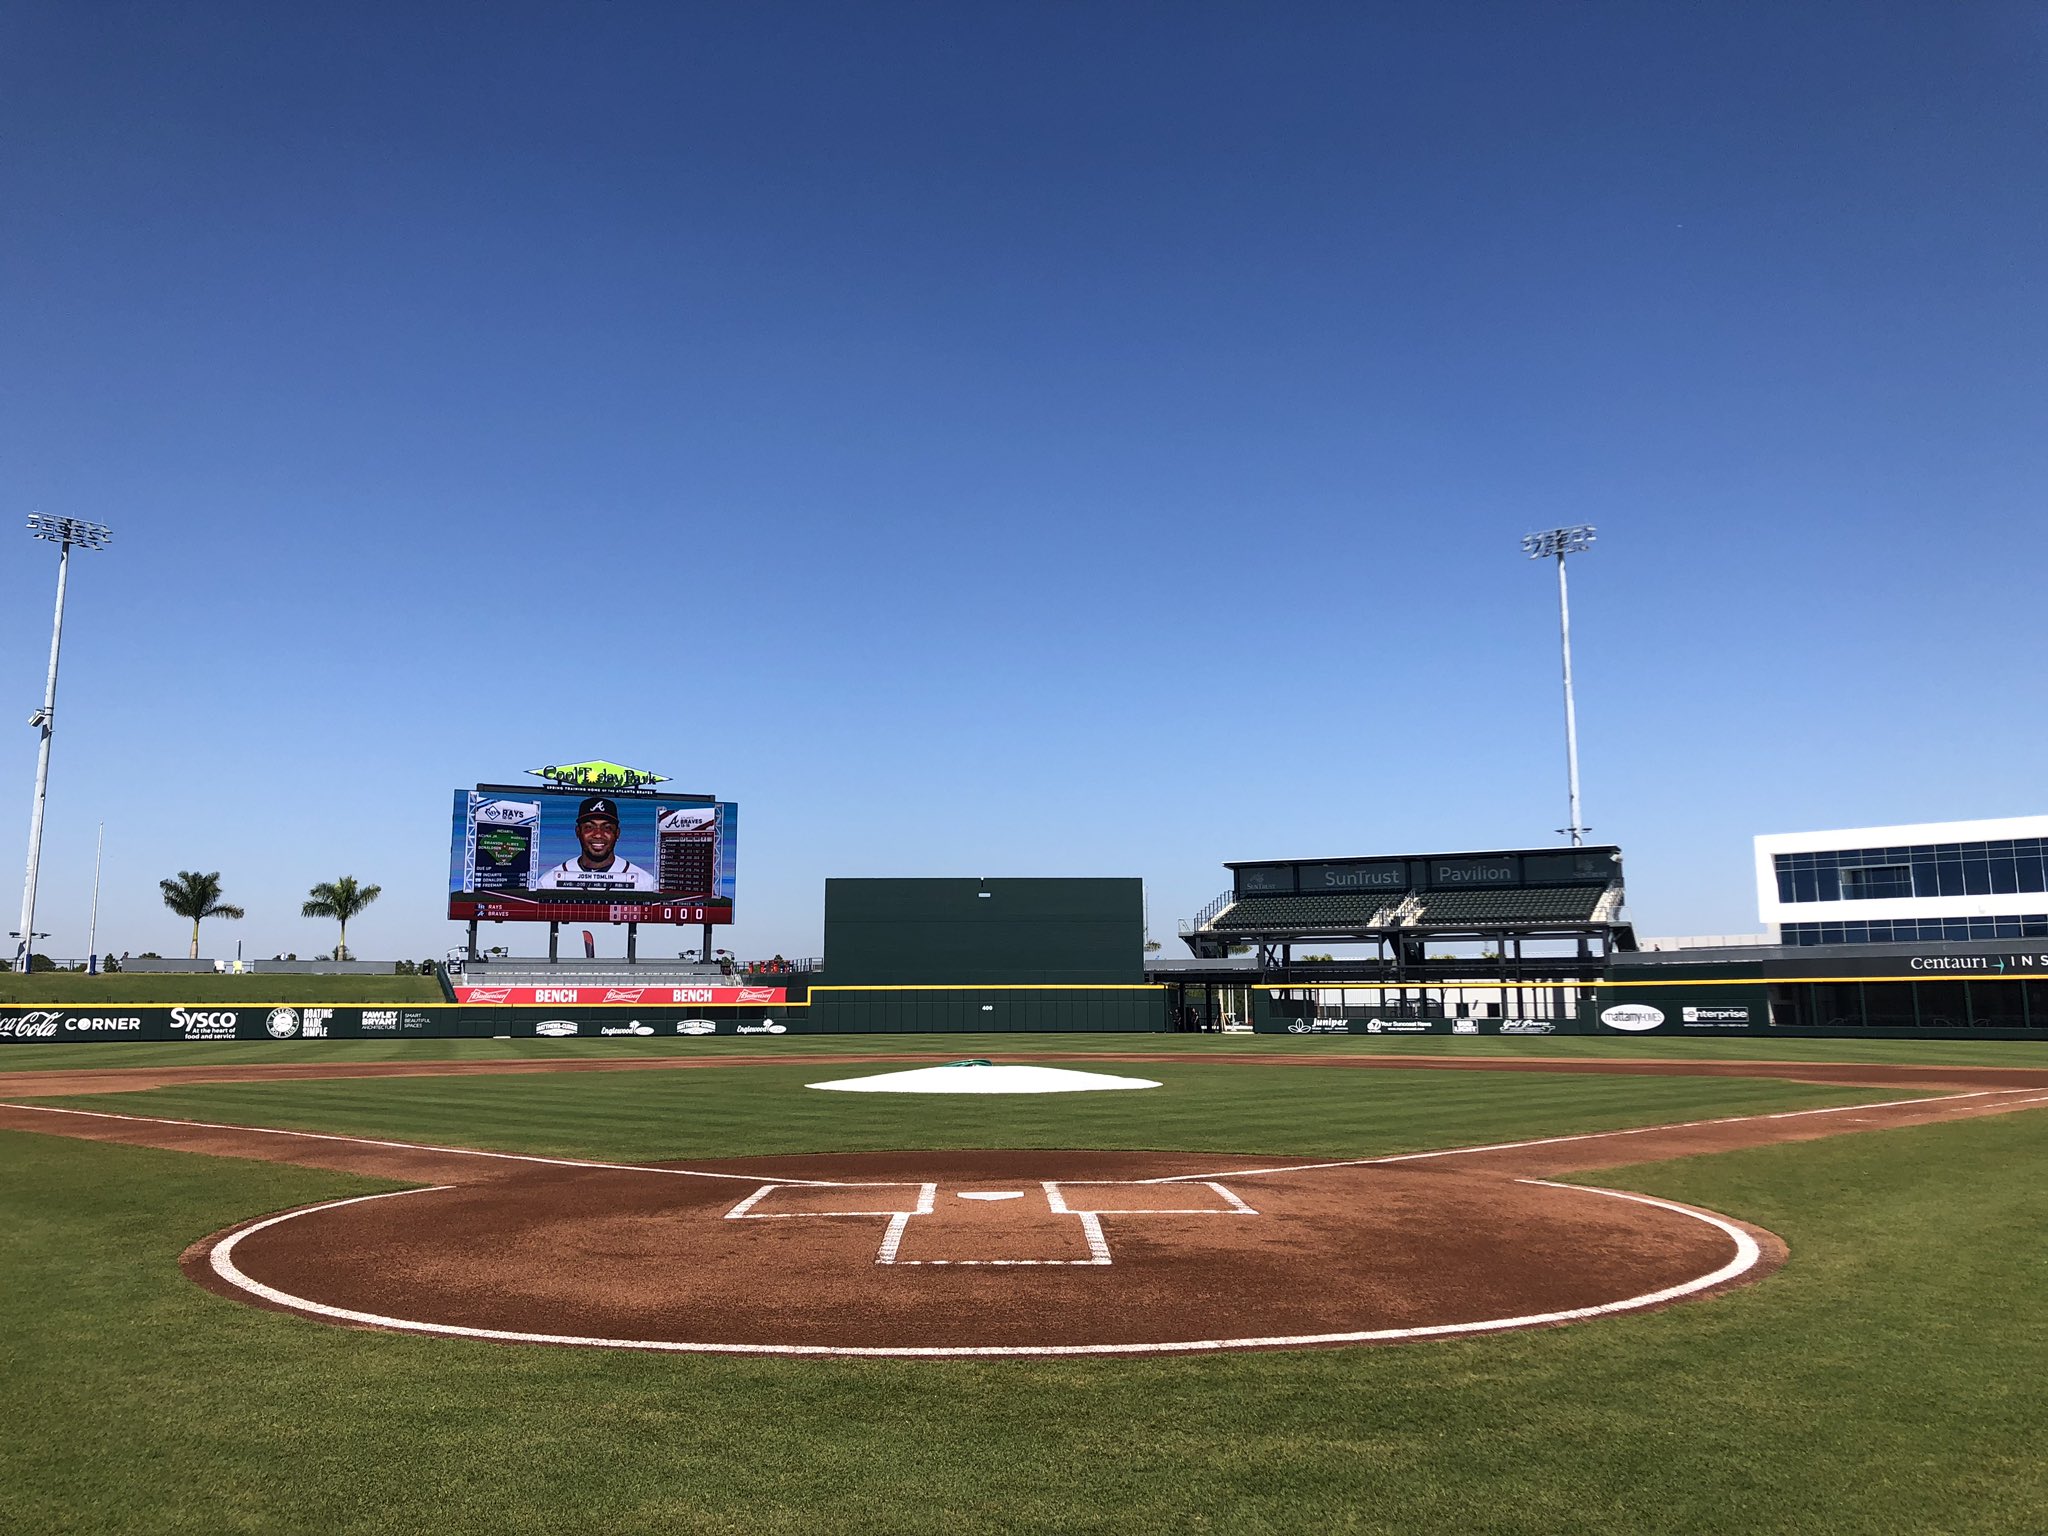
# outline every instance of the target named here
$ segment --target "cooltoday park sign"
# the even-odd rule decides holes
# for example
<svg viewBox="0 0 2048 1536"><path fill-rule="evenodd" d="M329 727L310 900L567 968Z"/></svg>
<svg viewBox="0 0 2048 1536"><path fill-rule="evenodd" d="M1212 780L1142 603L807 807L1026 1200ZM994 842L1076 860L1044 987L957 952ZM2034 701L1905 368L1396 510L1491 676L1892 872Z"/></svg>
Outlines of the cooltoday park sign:
<svg viewBox="0 0 2048 1536"><path fill-rule="evenodd" d="M802 1009L790 1010L773 1004L682 1007L491 1006L439 1004L387 1007L368 1005L235 1004L199 1003L187 1005L122 1005L0 1009L0 1045L78 1043L90 1041L176 1041L437 1038L644 1038L654 1036L773 1035L811 1032Z"/></svg>
<svg viewBox="0 0 2048 1536"><path fill-rule="evenodd" d="M558 787L588 789L638 789L669 781L666 776L604 760L592 760L584 762L546 766L526 771L531 775Z"/></svg>

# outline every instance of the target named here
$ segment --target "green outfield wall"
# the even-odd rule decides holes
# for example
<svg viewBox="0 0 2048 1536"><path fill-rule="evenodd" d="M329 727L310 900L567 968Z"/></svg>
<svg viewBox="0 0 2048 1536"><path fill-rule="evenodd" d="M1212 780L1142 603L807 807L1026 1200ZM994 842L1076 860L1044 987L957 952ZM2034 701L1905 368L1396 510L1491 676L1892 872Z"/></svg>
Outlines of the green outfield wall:
<svg viewBox="0 0 2048 1536"><path fill-rule="evenodd" d="M1704 965L1698 968L1662 966L1650 979L1610 979L1573 988L1530 985L1524 998L1506 986L1495 995L1511 999L1500 1011L1529 1015L1540 1000L1551 1017L1458 1017L1450 1006L1338 1006L1334 984L1320 1000L1303 995L1305 988L1253 990L1253 1025L1258 1032L1310 1037L1421 1034L1504 1035L1597 1035L1619 1041L1633 1036L2037 1040L2048 1039L2048 976L1994 971L1902 977L1768 977L1759 966L1731 976L1736 967ZM1487 993L1483 983L1462 989L1468 997ZM1560 991L1571 995L1563 1007L1555 1001Z"/></svg>
<svg viewBox="0 0 2048 1536"><path fill-rule="evenodd" d="M1144 901L1142 881L1135 878L873 879L830 878L825 884L824 969L834 986L993 986L1000 985L1125 986L1144 983Z"/></svg>
<svg viewBox="0 0 2048 1536"><path fill-rule="evenodd" d="M1167 1029L1166 989L1158 986L1068 987L1026 984L990 987L818 987L811 990L808 1027L817 1033L1015 1032L1158 1032Z"/></svg>

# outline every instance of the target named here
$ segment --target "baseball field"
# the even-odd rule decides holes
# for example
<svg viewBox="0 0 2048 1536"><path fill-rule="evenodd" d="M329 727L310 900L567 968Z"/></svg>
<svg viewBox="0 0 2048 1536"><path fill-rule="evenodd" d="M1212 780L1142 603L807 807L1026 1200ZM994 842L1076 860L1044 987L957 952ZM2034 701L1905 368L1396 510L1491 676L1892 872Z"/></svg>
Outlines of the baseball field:
<svg viewBox="0 0 2048 1536"><path fill-rule="evenodd" d="M2037 1532L2048 1526L2048 1311L2040 1306L2048 1181L2048 1045L1919 1042L807 1036L764 1040L321 1042L15 1047L0 1057L6 1433L0 1437L0 1529L46 1531ZM805 1085L969 1056L1060 1064L1158 1081L1147 1091L1011 1097L818 1093Z"/></svg>

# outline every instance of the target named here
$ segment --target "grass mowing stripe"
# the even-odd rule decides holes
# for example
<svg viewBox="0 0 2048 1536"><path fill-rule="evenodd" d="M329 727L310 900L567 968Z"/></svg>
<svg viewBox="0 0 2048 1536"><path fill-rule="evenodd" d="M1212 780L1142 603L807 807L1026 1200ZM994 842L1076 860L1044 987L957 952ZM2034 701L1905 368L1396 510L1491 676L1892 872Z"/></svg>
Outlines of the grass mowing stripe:
<svg viewBox="0 0 2048 1536"><path fill-rule="evenodd" d="M605 1533L849 1531L956 1536L1020 1532L1343 1532L1628 1535L1650 1529L1728 1536L1768 1531L2037 1533L2048 1501L2048 1405L2033 1387L2048 1371L2048 1318L2036 1304L2048 1193L2048 1115L2019 1115L1613 1171L1593 1180L1744 1215L1788 1237L1794 1261L1769 1282L1709 1303L1552 1331L1379 1350L1304 1351L1180 1360L918 1364L676 1359L483 1345L341 1330L239 1306L191 1287L167 1258L196 1236L250 1213L387 1187L307 1170L0 1133L0 1241L19 1283L0 1292L10 1433L0 1439L0 1528L76 1532Z"/></svg>
<svg viewBox="0 0 2048 1536"><path fill-rule="evenodd" d="M60 1107L392 1138L545 1155L641 1161L786 1152L988 1147L1158 1148L1353 1157L1736 1115L1825 1107L1901 1097L1896 1091L1797 1084L1765 1078L1610 1077L1405 1071L1274 1073L1228 1064L1187 1063L1149 1069L1162 1088L1113 1095L953 1096L839 1095L808 1090L820 1068L784 1064L710 1073L646 1073L521 1077L430 1077L200 1085L47 1101Z"/></svg>
<svg viewBox="0 0 2048 1536"><path fill-rule="evenodd" d="M663 1057L771 1060L840 1055L910 1054L937 1062L972 1056L1023 1058L1041 1054L1169 1053L1196 1061L1213 1054L1249 1054L1302 1062L1347 1055L1475 1058L1887 1063L2048 1069L2048 1041L1795 1039L1767 1036L1720 1038L1585 1036L1517 1037L1359 1036L1306 1039L1289 1036L1154 1034L925 1034L848 1034L731 1038L331 1040L21 1044L0 1047L0 1072L261 1064L304 1066L336 1062L532 1061Z"/></svg>

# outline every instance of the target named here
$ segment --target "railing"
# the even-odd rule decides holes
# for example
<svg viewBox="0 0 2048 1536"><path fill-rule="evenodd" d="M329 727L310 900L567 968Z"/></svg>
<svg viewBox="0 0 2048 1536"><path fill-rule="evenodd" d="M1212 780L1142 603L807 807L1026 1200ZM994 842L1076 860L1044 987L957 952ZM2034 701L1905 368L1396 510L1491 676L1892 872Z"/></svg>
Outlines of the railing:
<svg viewBox="0 0 2048 1536"><path fill-rule="evenodd" d="M738 964L735 969L749 977L779 975L804 974L823 969L823 959L818 957L797 958L779 961L751 961Z"/></svg>
<svg viewBox="0 0 2048 1536"><path fill-rule="evenodd" d="M97 973L158 976L397 975L397 961L348 961L344 962L255 960L235 961L206 959L197 961L178 960L170 963L155 957L131 957L124 961L119 955L101 954L95 958L52 956L37 952L34 974L84 974L96 963Z"/></svg>
<svg viewBox="0 0 2048 1536"><path fill-rule="evenodd" d="M1180 919L1178 930L1180 935L1186 936L1197 932L1235 902L1235 890L1222 893L1205 906L1193 919Z"/></svg>

